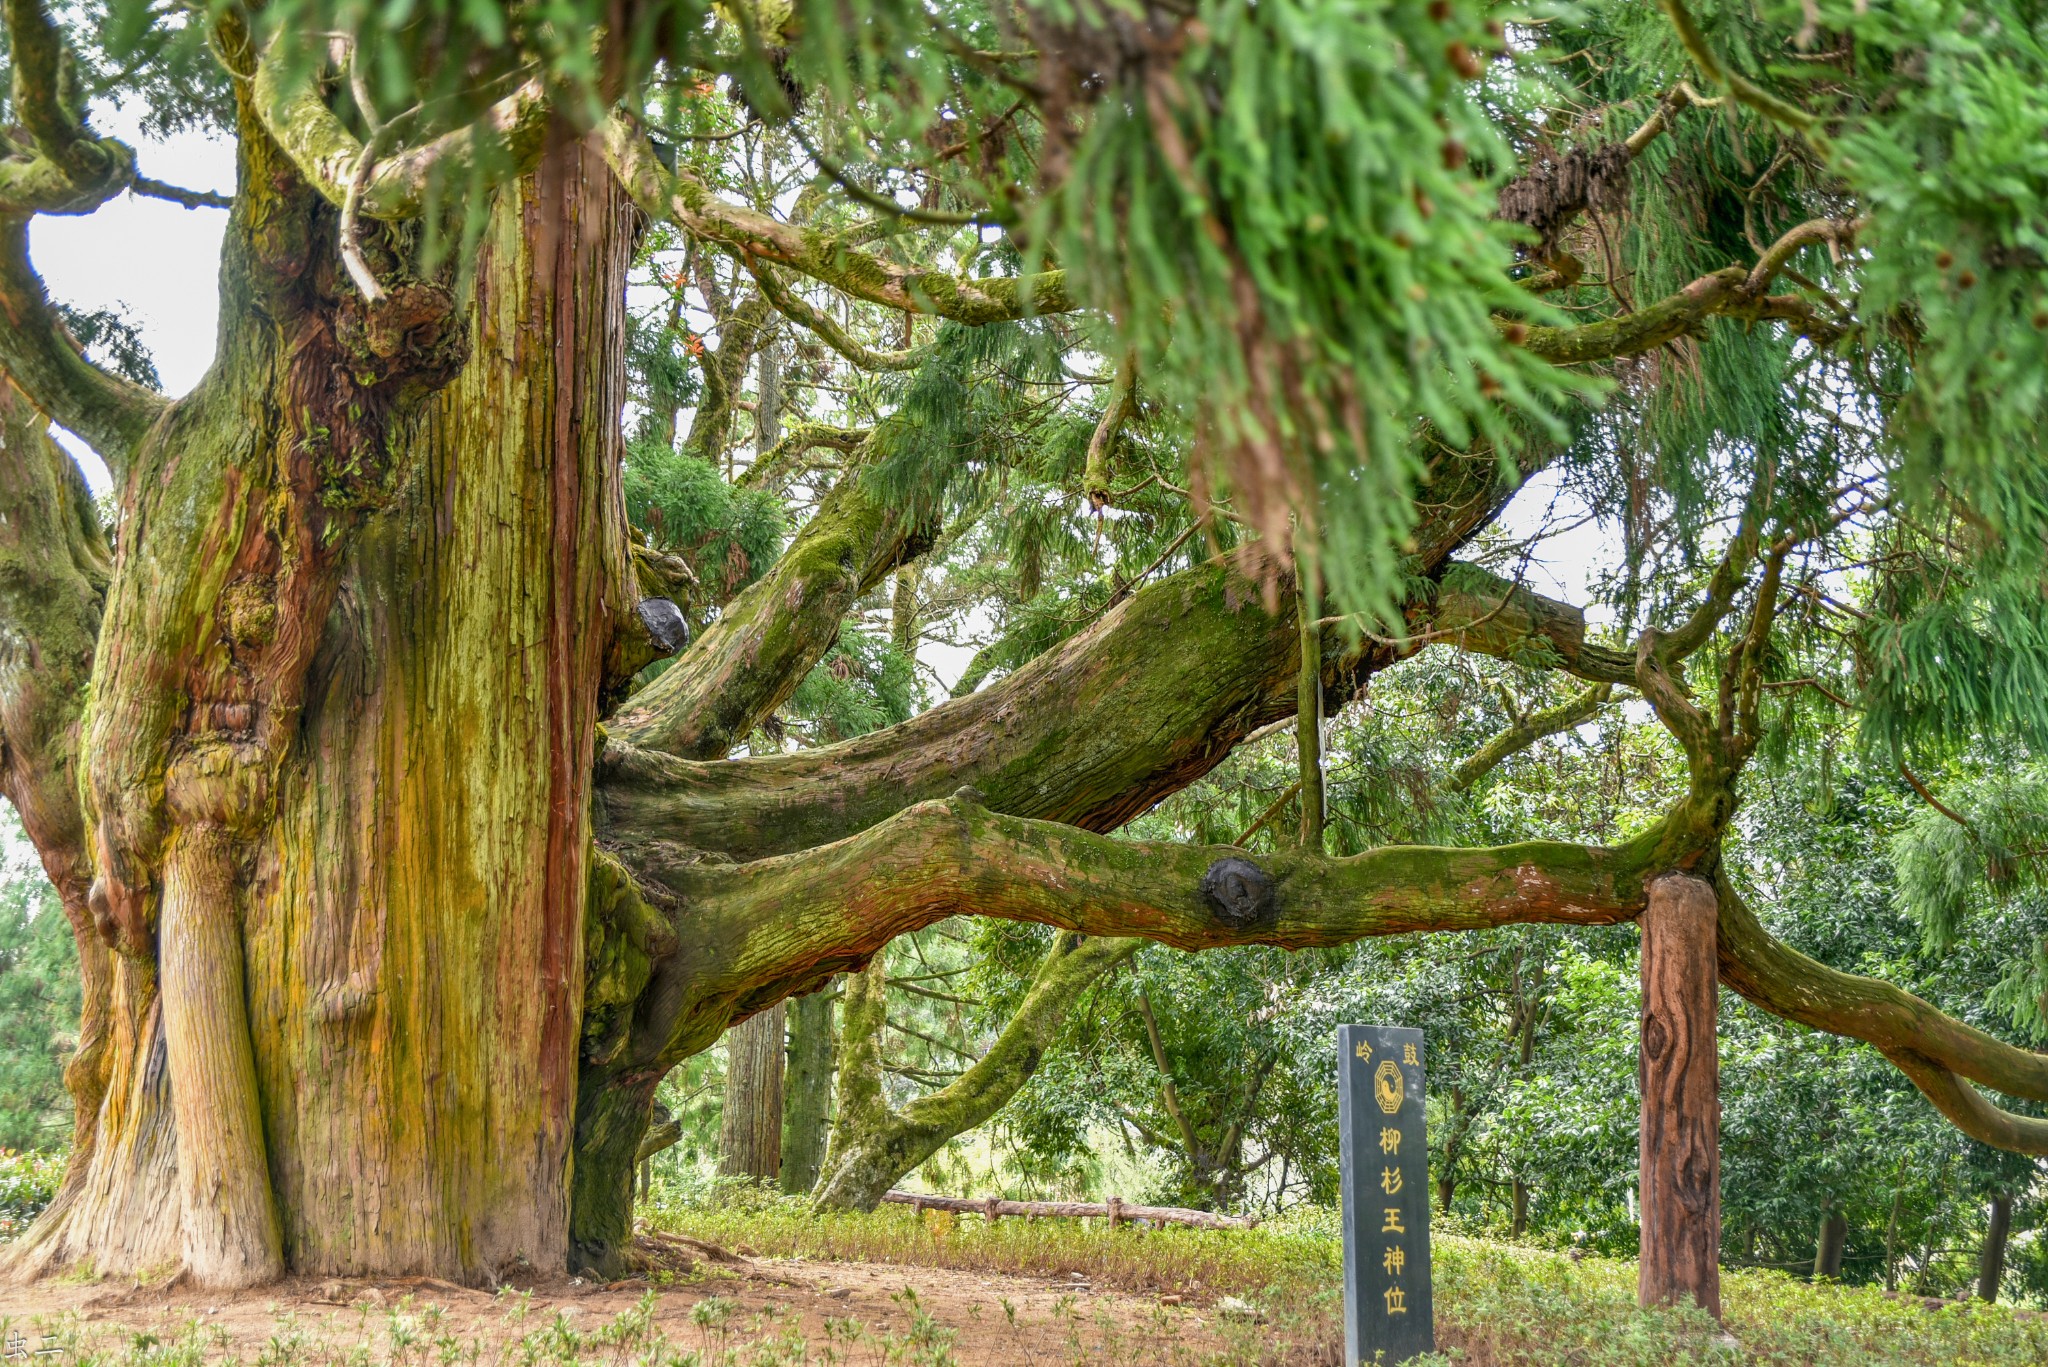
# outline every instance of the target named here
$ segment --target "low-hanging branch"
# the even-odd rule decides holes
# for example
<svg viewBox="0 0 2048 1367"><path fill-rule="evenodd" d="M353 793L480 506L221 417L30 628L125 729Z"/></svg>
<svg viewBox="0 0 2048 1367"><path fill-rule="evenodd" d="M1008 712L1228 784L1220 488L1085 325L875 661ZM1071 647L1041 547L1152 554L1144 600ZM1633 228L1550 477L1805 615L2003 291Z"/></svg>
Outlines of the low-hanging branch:
<svg viewBox="0 0 2048 1367"><path fill-rule="evenodd" d="M1960 1129L1986 1143L2019 1152L2048 1156L2048 1121L2021 1116L1997 1108L1967 1083L1972 1082L2035 1102L2048 1102L2048 1057L2013 1046L1949 1016L1922 999L1890 983L1826 967L1773 937L1724 875L1718 882L1720 981L1763 1009L1810 1027L1862 1040L1878 1048Z"/></svg>
<svg viewBox="0 0 2048 1367"><path fill-rule="evenodd" d="M1292 850L1258 857L1232 847L1118 840L1064 825L993 813L970 792L919 804L849 839L790 855L740 865L690 864L665 869L663 894L688 907L700 974L758 994L766 984L805 985L848 956L870 957L891 939L961 912L1046 924L1092 936L1146 938L1189 951L1243 943L1302 948L1419 931L1470 930L1524 922L1607 924L1632 919L1645 903L1647 877L1701 856L1666 836L1696 829L1690 821L1661 822L1627 844L1607 849L1540 840L1488 848L1384 847L1340 860Z"/></svg>

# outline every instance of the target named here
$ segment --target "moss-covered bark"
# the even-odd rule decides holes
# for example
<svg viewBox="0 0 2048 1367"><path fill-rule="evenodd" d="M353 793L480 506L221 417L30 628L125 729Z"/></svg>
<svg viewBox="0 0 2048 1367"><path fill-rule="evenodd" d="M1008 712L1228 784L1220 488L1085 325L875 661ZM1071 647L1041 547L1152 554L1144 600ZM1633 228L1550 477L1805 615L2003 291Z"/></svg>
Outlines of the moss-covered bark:
<svg viewBox="0 0 2048 1367"><path fill-rule="evenodd" d="M1725 879L1719 882L1718 950L1720 981L1767 1011L1816 1029L1860 1039L1877 1047L1961 1130L1986 1143L2015 1152L2048 1155L2048 1122L2012 1114L1993 1105L1971 1082L2032 1101L2048 1101L2048 1057L2014 1046L1950 1017L1922 999L1891 984L1829 968L1775 939Z"/></svg>
<svg viewBox="0 0 2048 1367"><path fill-rule="evenodd" d="M1221 566L1205 566L1139 591L1088 631L1063 643L991 687L932 709L898 726L829 747L731 762L689 763L637 748L627 727L599 759L605 829L638 839L656 837L745 859L809 848L862 831L907 806L972 784L998 810L1110 830L1215 766L1245 734L1293 712L1299 648L1291 611L1267 614L1257 588ZM1329 676L1333 689L1362 674L1365 661L1333 650Z"/></svg>
<svg viewBox="0 0 2048 1367"><path fill-rule="evenodd" d="M1129 958L1143 945L1141 940L1061 934L1040 966L1024 999L983 1057L952 1083L906 1104L900 1111L889 1108L882 1087L882 1032L886 1019L886 977L879 954L864 971L848 976L841 1062L841 1103L814 1198L819 1208L872 1210L895 1183L927 1160L946 1143L986 1122L1029 1081L1084 991Z"/></svg>
<svg viewBox="0 0 2048 1367"><path fill-rule="evenodd" d="M0 376L0 625L0 791L13 805L71 924L83 981L79 1044L65 1074L74 1105L71 1164L56 1204L69 1205L92 1161L110 1039L114 959L94 928L87 901L92 875L78 787L79 726L94 658L102 608L111 570L111 553L86 486L69 457L50 439L45 422L12 383Z"/></svg>
<svg viewBox="0 0 2048 1367"><path fill-rule="evenodd" d="M789 1043L785 1086L781 1186L786 1193L802 1195L812 1190L822 1169L832 1115L833 1085L835 1068L834 999L829 989L793 997L788 1009Z"/></svg>
<svg viewBox="0 0 2048 1367"><path fill-rule="evenodd" d="M735 598L684 655L632 699L607 729L624 746L643 747L690 759L719 760L780 706L834 642L850 606L905 560L925 551L930 535L915 519L880 502L855 475L841 479L769 571Z"/></svg>
<svg viewBox="0 0 2048 1367"><path fill-rule="evenodd" d="M466 312L435 282L406 276L403 233L385 240L386 304L368 306L341 281L332 253L333 212L245 116L242 181L224 258L222 354L201 387L169 410L137 452L85 727L95 917L113 944L112 1028L95 1148L67 1201L17 1256L19 1268L156 1274L179 1265L215 1285L301 1272L422 1272L477 1281L516 1261L561 1267L567 1250L569 1141L582 1006L587 793L598 700L619 617L633 601L617 480L623 288L633 217L595 152L566 138L493 210Z"/></svg>

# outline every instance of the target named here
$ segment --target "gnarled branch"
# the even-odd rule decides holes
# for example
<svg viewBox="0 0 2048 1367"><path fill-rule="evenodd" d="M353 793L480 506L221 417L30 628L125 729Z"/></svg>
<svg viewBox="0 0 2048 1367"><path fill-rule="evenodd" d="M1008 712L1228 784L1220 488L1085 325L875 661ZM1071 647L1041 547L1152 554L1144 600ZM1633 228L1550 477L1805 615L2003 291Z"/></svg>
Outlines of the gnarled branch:
<svg viewBox="0 0 2048 1367"><path fill-rule="evenodd" d="M1989 1144L2019 1152L2048 1155L2048 1122L2003 1112L1966 1084L1966 1080L2029 1100L2048 1103L2048 1056L2012 1046L1943 1013L1924 1000L1889 983L1828 968L1773 937L1724 876L1719 882L1719 961L1721 981L1764 1010L1798 1023L1871 1043L1896 1064L1958 1128Z"/></svg>
<svg viewBox="0 0 2048 1367"><path fill-rule="evenodd" d="M680 659L634 698L612 726L621 742L694 759L720 759L780 706L836 640L845 614L856 600L900 564L922 552L928 540L913 519L873 498L857 477L847 477L835 487L769 572L737 596Z"/></svg>
<svg viewBox="0 0 2048 1367"><path fill-rule="evenodd" d="M607 157L633 200L654 219L673 221L699 238L724 245L747 257L788 267L866 301L908 312L932 314L972 325L1073 311L1077 305L1067 292L1064 271L1052 270L1021 278L971 278L892 263L853 248L840 237L783 223L767 215L722 199L688 170L668 171L655 156L643 132L615 116L604 128Z"/></svg>
<svg viewBox="0 0 2048 1367"><path fill-rule="evenodd" d="M883 351L868 347L855 340L828 315L812 306L775 279L773 269L748 255L740 254L739 259L755 280L768 301L778 312L815 334L836 352L862 370L909 371L918 368L931 352L929 346L893 351Z"/></svg>
<svg viewBox="0 0 2048 1367"><path fill-rule="evenodd" d="M891 939L961 912L1051 925L1092 936L1139 937L1190 950L1251 943L1301 948L1418 931L1466 930L1529 922L1608 924L1633 918L1644 904L1647 878L1687 856L1666 840L1673 824L1661 823L1622 847L1603 848L1539 841L1490 848L1384 847L1342 860L1293 850L1258 857L1232 847L1116 840L1067 826L994 813L966 792L944 801L921 803L849 839L791 855L739 865L641 861L641 882L652 897L689 910L676 926L688 943L694 993L744 1013L877 953ZM678 1001L676 1020L692 1020L700 1008Z"/></svg>
<svg viewBox="0 0 2048 1367"><path fill-rule="evenodd" d="M392 220L414 217L423 210L429 188L436 181L481 166L486 155L501 151L505 171L513 176L531 168L542 151L552 110L540 77L529 78L471 123L426 142L374 158L356 192L356 211L363 217ZM268 131L308 183L338 208L347 202L365 161L365 145L326 104L314 82L291 77L275 44L256 61L253 77L254 106Z"/></svg>
<svg viewBox="0 0 2048 1367"><path fill-rule="evenodd" d="M79 435L104 458L117 477L124 474L132 454L168 404L161 395L98 367L86 358L57 315L29 259L27 218L0 215L0 366L50 418Z"/></svg>

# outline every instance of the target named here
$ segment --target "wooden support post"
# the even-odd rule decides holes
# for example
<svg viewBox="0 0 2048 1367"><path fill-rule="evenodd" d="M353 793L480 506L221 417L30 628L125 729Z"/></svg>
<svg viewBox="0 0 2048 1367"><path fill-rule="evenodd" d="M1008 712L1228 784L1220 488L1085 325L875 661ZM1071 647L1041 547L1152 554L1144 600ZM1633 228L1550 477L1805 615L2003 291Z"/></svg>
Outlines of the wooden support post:
<svg viewBox="0 0 2048 1367"><path fill-rule="evenodd" d="M1718 1262L1721 1217L1719 1196L1717 1010L1717 895L1711 883L1685 874L1668 874L1652 882L1641 928L1640 1168L1641 1172L1639 1302L1646 1307L1672 1303L1687 1296L1718 1319L1721 1313Z"/></svg>

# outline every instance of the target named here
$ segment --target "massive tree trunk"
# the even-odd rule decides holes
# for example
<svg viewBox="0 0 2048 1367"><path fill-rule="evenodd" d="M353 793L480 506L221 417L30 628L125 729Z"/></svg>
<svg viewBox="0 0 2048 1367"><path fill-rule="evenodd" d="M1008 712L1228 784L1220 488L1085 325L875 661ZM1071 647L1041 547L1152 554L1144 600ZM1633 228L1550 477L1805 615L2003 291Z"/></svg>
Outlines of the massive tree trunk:
<svg viewBox="0 0 2048 1367"><path fill-rule="evenodd" d="M17 1269L138 1274L181 1264L202 1283L248 1284L280 1273L423 1272L479 1281L518 1261L559 1269L567 1257L569 1144L583 984L582 927L592 742L614 623L632 601L617 483L623 290L633 213L588 145L564 138L492 211L467 310L436 281L404 278L404 235L383 238L388 298L368 306L337 277L333 214L245 116L240 187L224 260L222 354L200 389L172 407L135 452L86 730L88 825L100 876L89 897L111 970L88 980L88 1019L110 1018L111 1043L75 1086L81 1107L103 1095L58 1207L14 1256Z"/></svg>

